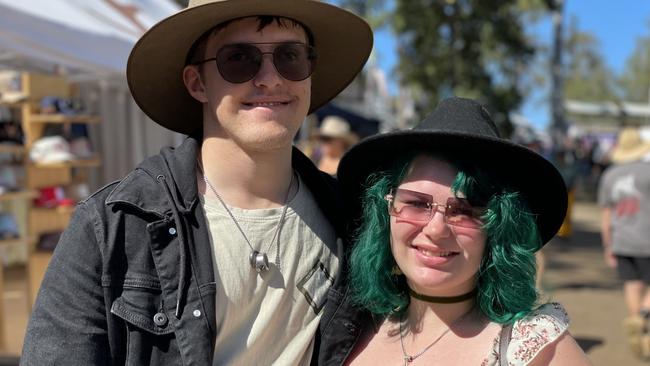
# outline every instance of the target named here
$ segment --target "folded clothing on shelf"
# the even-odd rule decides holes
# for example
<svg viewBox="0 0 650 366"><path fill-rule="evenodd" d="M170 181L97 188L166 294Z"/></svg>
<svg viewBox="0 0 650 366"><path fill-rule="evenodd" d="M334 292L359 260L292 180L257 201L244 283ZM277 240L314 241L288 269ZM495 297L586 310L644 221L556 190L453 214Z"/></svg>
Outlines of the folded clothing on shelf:
<svg viewBox="0 0 650 366"><path fill-rule="evenodd" d="M63 206L72 206L76 204L75 200L66 196L64 188L60 186L54 186L50 187L39 188L39 195L34 200L34 205L38 207L49 208L53 208Z"/></svg>
<svg viewBox="0 0 650 366"><path fill-rule="evenodd" d="M86 159L91 158L95 155L91 145L90 140L86 137L81 136L74 138L70 141L70 152L77 158L82 159Z"/></svg>
<svg viewBox="0 0 650 366"><path fill-rule="evenodd" d="M76 157L71 151L70 144L61 136L45 136L35 141L30 150L29 155L31 160L38 163L54 163L74 160Z"/></svg>
<svg viewBox="0 0 650 366"><path fill-rule="evenodd" d="M7 103L13 103L20 102L26 99L26 94L22 91L21 80L21 76L20 72L15 71L11 70L0 70L0 102Z"/></svg>
<svg viewBox="0 0 650 366"><path fill-rule="evenodd" d="M21 102L27 99L27 98L26 94L20 91L1 91L0 94L0 102L7 103L16 103Z"/></svg>
<svg viewBox="0 0 650 366"><path fill-rule="evenodd" d="M90 189L87 183L83 182L79 182L68 185L64 188L65 196L66 197L76 202L80 201L86 198L91 194Z"/></svg>
<svg viewBox="0 0 650 366"><path fill-rule="evenodd" d="M40 251L53 251L58 243L61 235L63 231L54 231L50 232L46 232L41 234L37 243L36 249Z"/></svg>
<svg viewBox="0 0 650 366"><path fill-rule="evenodd" d="M85 110L82 103L80 99L76 98L64 98L53 96L46 96L41 99L40 105L40 109L41 113L48 114L54 114L58 113L68 115L77 115L84 114Z"/></svg>
<svg viewBox="0 0 650 366"><path fill-rule="evenodd" d="M14 114L10 108L4 106L0 106L0 142L8 142L16 144L23 144L24 140L24 134L22 128L21 123L16 119Z"/></svg>
<svg viewBox="0 0 650 366"><path fill-rule="evenodd" d="M0 195L8 192L15 191L20 189L18 182L19 176L23 175L22 166L5 164L0 166Z"/></svg>
<svg viewBox="0 0 650 366"><path fill-rule="evenodd" d="M18 238L20 235L18 226L15 217L11 213L5 212L0 212L0 239L4 240L7 239Z"/></svg>

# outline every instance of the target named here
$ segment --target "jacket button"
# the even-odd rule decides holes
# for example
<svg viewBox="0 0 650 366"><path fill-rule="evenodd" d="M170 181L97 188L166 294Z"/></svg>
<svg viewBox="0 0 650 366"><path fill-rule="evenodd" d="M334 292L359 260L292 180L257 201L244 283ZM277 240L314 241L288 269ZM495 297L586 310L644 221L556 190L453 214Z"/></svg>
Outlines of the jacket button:
<svg viewBox="0 0 650 366"><path fill-rule="evenodd" d="M171 235L175 235L177 231L176 231L175 227L171 227L168 229L168 233Z"/></svg>
<svg viewBox="0 0 650 366"><path fill-rule="evenodd" d="M201 311L197 309L193 311L193 316L197 318L201 316Z"/></svg>
<svg viewBox="0 0 650 366"><path fill-rule="evenodd" d="M350 334L352 334L356 333L357 328L356 325L350 322L346 322L343 324L346 329L347 329Z"/></svg>
<svg viewBox="0 0 650 366"><path fill-rule="evenodd" d="M156 325L160 327L164 327L167 324L168 320L168 319L165 313L159 312L154 315L153 320Z"/></svg>

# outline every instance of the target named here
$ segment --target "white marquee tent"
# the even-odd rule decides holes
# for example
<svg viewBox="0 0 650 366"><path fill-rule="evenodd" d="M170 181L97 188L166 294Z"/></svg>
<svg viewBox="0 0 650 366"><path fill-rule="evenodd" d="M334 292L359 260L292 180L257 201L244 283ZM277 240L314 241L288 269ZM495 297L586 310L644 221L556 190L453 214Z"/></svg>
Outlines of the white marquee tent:
<svg viewBox="0 0 650 366"><path fill-rule="evenodd" d="M132 47L141 34L159 20L177 11L179 7L170 0L0 0L0 68L22 71L52 72L66 75L70 80L79 82L85 92L83 96L91 108L100 115L102 122L91 130L91 136L103 160L102 167L92 183L99 186L124 175L146 156L157 152L163 145L176 145L183 137L159 126L145 116L133 101L126 85L125 72L127 58Z"/></svg>

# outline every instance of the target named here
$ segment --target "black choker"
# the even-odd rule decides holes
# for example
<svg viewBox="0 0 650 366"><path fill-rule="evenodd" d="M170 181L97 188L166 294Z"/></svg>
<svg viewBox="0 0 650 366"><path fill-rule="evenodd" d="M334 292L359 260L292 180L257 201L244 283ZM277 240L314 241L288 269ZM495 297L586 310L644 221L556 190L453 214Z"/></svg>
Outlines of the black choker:
<svg viewBox="0 0 650 366"><path fill-rule="evenodd" d="M456 303L471 299L476 295L478 289L475 288L469 292L461 295L448 297L427 296L427 295L420 294L414 291L409 287L409 294L413 297L419 300L431 303L441 303L443 304Z"/></svg>

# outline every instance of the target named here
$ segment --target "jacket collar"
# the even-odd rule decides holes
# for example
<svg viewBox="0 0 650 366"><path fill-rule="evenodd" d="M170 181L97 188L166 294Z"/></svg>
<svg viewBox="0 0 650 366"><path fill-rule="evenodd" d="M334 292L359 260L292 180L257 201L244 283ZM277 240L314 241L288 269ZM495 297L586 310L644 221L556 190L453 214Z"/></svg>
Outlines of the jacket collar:
<svg viewBox="0 0 650 366"><path fill-rule="evenodd" d="M198 199L198 194L196 176L196 158L201 142L195 137L191 136L186 138L182 144L175 148L171 147L166 147L162 149L160 154L150 157L145 160L116 186L106 199L106 204L123 203L158 216L167 216L170 210L169 201L167 196L158 184L166 184L160 180L160 176L164 176L169 185L176 205L180 211L190 211Z"/></svg>

